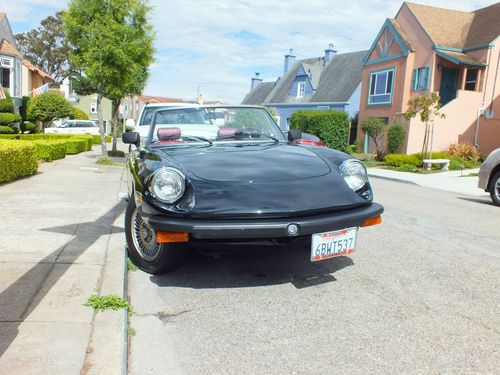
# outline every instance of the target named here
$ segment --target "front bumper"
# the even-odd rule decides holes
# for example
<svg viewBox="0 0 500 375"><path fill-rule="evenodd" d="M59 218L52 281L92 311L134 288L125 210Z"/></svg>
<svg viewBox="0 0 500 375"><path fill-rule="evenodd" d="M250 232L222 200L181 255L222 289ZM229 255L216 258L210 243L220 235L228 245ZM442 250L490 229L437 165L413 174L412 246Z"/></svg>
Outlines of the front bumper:
<svg viewBox="0 0 500 375"><path fill-rule="evenodd" d="M276 238L304 236L328 231L361 226L368 219L381 215L384 210L382 206L376 203L372 203L369 205L354 209L326 214L295 218L256 219L210 220L174 218L162 215L153 215L146 218L150 226L157 231L188 232L193 239L225 239ZM287 231L290 224L298 225L298 232L292 235Z"/></svg>

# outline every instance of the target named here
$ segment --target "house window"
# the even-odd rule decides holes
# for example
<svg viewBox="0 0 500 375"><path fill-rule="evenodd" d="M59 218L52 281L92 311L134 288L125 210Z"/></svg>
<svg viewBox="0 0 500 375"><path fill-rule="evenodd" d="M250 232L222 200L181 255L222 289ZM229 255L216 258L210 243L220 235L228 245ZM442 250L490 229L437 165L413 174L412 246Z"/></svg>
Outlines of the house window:
<svg viewBox="0 0 500 375"><path fill-rule="evenodd" d="M318 106L317 109L320 110L328 110L331 108L328 106Z"/></svg>
<svg viewBox="0 0 500 375"><path fill-rule="evenodd" d="M90 106L90 113L92 114L96 114L97 112L97 104L95 103L91 103Z"/></svg>
<svg viewBox="0 0 500 375"><path fill-rule="evenodd" d="M0 74L1 86L5 89L10 88L10 69L2 68L0 68Z"/></svg>
<svg viewBox="0 0 500 375"><path fill-rule="evenodd" d="M430 68L428 67L422 67L413 70L412 79L412 88L414 91L421 90L427 90L428 88L429 82Z"/></svg>
<svg viewBox="0 0 500 375"><path fill-rule="evenodd" d="M394 69L389 69L391 70L387 70L376 72L371 73L370 80L370 87L368 101L368 105L389 104L392 102L392 95L393 85Z"/></svg>
<svg viewBox="0 0 500 375"><path fill-rule="evenodd" d="M475 91L478 73L478 69L467 69L466 77L465 82L465 90Z"/></svg>
<svg viewBox="0 0 500 375"><path fill-rule="evenodd" d="M305 82L298 82L297 87L297 97L304 97L305 95Z"/></svg>

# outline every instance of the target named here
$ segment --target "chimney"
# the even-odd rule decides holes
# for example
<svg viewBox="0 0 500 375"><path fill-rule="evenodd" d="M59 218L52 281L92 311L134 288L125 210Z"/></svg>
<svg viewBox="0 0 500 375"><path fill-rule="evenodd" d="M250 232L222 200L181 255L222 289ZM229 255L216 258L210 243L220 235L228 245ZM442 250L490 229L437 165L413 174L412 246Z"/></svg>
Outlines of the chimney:
<svg viewBox="0 0 500 375"><path fill-rule="evenodd" d="M260 76L260 73L256 72L255 75L255 77L251 78L251 90L261 82L264 80L258 76Z"/></svg>
<svg viewBox="0 0 500 375"><path fill-rule="evenodd" d="M337 51L332 48L334 47L332 43L330 43L325 51L325 61L330 61L333 56Z"/></svg>
<svg viewBox="0 0 500 375"><path fill-rule="evenodd" d="M296 56L293 55L293 49L289 49L289 54L285 55L284 66L284 74L286 74L293 64L295 60Z"/></svg>

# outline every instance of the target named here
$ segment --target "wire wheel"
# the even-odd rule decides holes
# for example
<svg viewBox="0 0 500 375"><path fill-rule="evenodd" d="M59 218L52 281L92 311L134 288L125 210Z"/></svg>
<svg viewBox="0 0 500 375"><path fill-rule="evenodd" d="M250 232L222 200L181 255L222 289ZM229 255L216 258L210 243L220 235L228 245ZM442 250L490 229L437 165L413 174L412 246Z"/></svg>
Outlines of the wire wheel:
<svg viewBox="0 0 500 375"><path fill-rule="evenodd" d="M160 244L156 243L156 238L154 230L143 220L142 216L136 207L131 218L131 234L133 239L134 245L137 250L142 258L147 261L153 261L157 258L160 253Z"/></svg>

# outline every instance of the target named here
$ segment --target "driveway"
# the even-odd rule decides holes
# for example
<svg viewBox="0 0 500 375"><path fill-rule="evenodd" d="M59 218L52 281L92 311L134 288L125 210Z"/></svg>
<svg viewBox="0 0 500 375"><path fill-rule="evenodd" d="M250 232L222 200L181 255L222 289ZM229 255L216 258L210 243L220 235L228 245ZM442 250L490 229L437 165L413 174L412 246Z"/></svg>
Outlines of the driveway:
<svg viewBox="0 0 500 375"><path fill-rule="evenodd" d="M130 320L135 334L131 339L128 371L132 374L368 374L500 374L500 252L499 209L491 204L487 198L470 197L409 184L373 178L376 200L385 206L383 225L360 230L354 255L316 263L309 263L309 248L284 248L256 254L237 254L215 258L193 254L186 265L176 272L161 276L153 276L137 271L129 273L129 296L136 313Z"/></svg>

